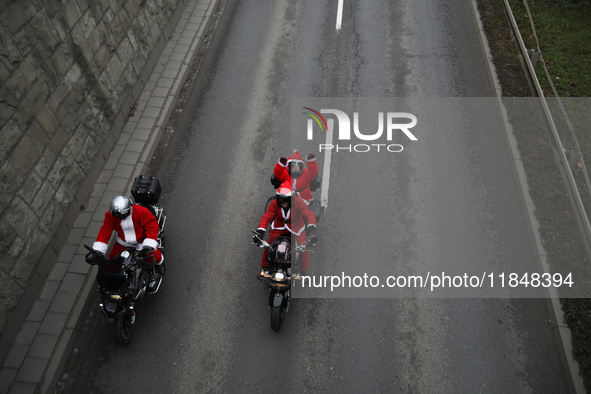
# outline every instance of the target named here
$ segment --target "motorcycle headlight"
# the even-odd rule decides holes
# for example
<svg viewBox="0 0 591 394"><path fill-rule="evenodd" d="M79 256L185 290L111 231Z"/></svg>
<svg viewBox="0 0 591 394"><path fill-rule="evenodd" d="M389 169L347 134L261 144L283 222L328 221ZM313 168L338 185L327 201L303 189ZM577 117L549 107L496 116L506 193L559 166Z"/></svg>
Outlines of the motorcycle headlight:
<svg viewBox="0 0 591 394"><path fill-rule="evenodd" d="M277 281L284 281L285 279L285 273L282 271L280 270L273 274L272 279L272 280Z"/></svg>

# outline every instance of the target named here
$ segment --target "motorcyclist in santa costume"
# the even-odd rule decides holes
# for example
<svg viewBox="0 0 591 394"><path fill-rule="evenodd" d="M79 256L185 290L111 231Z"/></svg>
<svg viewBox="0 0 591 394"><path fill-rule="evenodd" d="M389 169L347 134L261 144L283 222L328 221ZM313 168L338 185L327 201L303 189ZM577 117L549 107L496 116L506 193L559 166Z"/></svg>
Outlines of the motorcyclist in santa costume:
<svg viewBox="0 0 591 394"><path fill-rule="evenodd" d="M268 209L261 219L257 231L260 237L263 238L266 232L267 227L271 224L271 229L267 243L271 243L278 237L285 234L291 234L299 244L305 243L307 236L310 240L313 245L317 242L316 229L316 218L314 214L302 199L296 196L294 191L286 187L280 186L276 193L276 197L269 205ZM262 257L260 277L269 277L267 257L267 249L265 249ZM299 257L301 271L305 271L309 269L309 256L308 252L304 252ZM255 243L260 242L256 235L252 237Z"/></svg>
<svg viewBox="0 0 591 394"><path fill-rule="evenodd" d="M293 153L289 158L281 157L276 164L274 168L274 175L277 183L284 187L288 187L295 191L298 196L309 206L313 199L309 186L310 184L318 174L318 167L315 154L308 154L305 160L308 167L304 166L304 161L300 152L295 149Z"/></svg>
<svg viewBox="0 0 591 394"><path fill-rule="evenodd" d="M111 260L127 248L132 247L138 250L142 250L145 255L147 261L154 257L157 270L160 275L164 275L164 258L161 252L158 248L158 243L157 239L159 231L159 226L156 217L146 208L142 206L133 204L130 199L123 196L118 196L113 198L110 204L110 209L105 214L104 222L99 231L96 240L93 245L93 249L103 254L107 253L108 243L114 229L118 235L109 257Z"/></svg>

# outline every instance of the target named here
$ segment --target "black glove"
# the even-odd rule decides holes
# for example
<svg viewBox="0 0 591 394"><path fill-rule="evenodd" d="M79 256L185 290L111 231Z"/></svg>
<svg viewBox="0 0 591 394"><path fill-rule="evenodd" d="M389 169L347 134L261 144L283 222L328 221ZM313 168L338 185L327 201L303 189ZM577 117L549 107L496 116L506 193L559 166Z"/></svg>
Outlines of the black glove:
<svg viewBox="0 0 591 394"><path fill-rule="evenodd" d="M315 192L321 184L321 176L319 175L317 175L309 184L310 191Z"/></svg>
<svg viewBox="0 0 591 394"><path fill-rule="evenodd" d="M253 240L255 244L257 244L259 243L262 238L263 240L266 232L265 230L258 229L257 232L258 235L253 235Z"/></svg>
<svg viewBox="0 0 591 394"><path fill-rule="evenodd" d="M318 238L316 234L316 227L313 225L311 225L307 227L306 232L306 237L311 244L314 245L318 242Z"/></svg>
<svg viewBox="0 0 591 394"><path fill-rule="evenodd" d="M155 249L149 246L143 246L142 250L140 251L140 255L143 256L145 256L154 251Z"/></svg>
<svg viewBox="0 0 591 394"><path fill-rule="evenodd" d="M311 154L309 154L305 157L306 161L311 161L315 159L315 154L309 153Z"/></svg>
<svg viewBox="0 0 591 394"><path fill-rule="evenodd" d="M277 178L273 175L270 180L275 189L276 189L280 186L282 182Z"/></svg>

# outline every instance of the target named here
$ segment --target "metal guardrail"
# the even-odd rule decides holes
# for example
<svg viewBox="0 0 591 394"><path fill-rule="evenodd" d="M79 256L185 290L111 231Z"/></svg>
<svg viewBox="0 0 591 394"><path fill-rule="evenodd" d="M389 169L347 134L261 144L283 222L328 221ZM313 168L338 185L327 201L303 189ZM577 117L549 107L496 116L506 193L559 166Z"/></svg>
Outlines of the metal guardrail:
<svg viewBox="0 0 591 394"><path fill-rule="evenodd" d="M556 127L534 69L511 9L508 0L503 0L501 4L510 29L510 33L516 45L520 61L533 95L537 98L536 103L541 114L551 147L556 157L558 166L574 212L576 220L580 230L588 261L591 261L591 226L587 215L567 157Z"/></svg>

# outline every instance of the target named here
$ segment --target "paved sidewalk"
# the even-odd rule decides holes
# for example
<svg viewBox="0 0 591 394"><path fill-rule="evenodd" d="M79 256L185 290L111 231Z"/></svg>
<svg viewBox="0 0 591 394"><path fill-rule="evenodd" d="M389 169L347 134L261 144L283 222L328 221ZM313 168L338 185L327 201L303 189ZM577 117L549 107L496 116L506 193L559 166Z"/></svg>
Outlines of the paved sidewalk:
<svg viewBox="0 0 591 394"><path fill-rule="evenodd" d="M58 259L14 343L0 371L0 394L33 393L47 393L53 391L71 349L83 313L93 290L96 286L96 267L91 268L85 261L86 250L84 244L92 245L100 227L111 200L116 195L128 195L134 178L145 171L173 109L214 12L220 0L189 0L170 40L157 62L135 110L134 116L129 118L122 131L118 142L97 181L86 208L80 213L71 230L67 241L60 251Z"/></svg>

